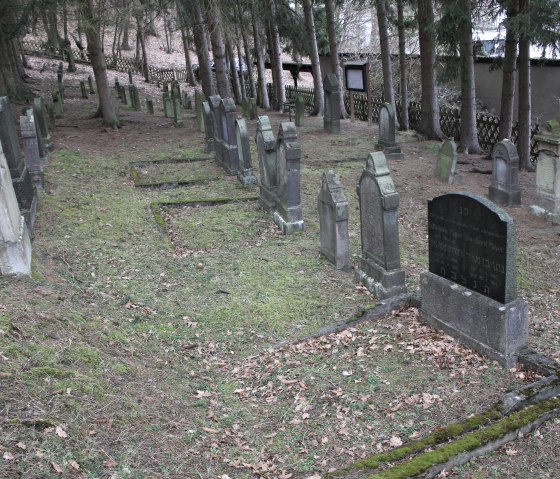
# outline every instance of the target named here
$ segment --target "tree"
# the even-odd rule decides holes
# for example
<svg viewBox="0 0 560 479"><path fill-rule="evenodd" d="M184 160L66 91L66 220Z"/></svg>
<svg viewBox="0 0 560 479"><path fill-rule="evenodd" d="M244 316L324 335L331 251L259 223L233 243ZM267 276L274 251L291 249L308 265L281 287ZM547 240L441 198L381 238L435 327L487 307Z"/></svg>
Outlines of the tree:
<svg viewBox="0 0 560 479"><path fill-rule="evenodd" d="M518 136L517 147L519 158L519 167L522 169L528 169L530 164L531 116L531 82L530 59L530 52L531 38L528 29L524 29L520 32L519 41L519 47L518 94L519 98L518 117ZM530 10L530 0L519 0L519 10L521 15L529 16Z"/></svg>
<svg viewBox="0 0 560 479"><path fill-rule="evenodd" d="M338 42L335 25L335 9L334 0L325 0L325 10L329 43L329 51L331 67L336 76L339 87L340 95L340 110L342 118L346 116L346 109L344 104L343 85L339 55Z"/></svg>
<svg viewBox="0 0 560 479"><path fill-rule="evenodd" d="M403 0L397 0L397 16L399 43L399 55L400 77L401 112L400 121L400 129L405 131L409 129L408 104L408 86L407 75L405 39L405 26Z"/></svg>
<svg viewBox="0 0 560 479"><path fill-rule="evenodd" d="M377 19L379 31L380 51L383 74L383 85L384 101L391 104L396 111L395 99L394 94L391 58L389 46L389 41L388 26L386 4L386 0L376 0L376 5Z"/></svg>
<svg viewBox="0 0 560 479"><path fill-rule="evenodd" d="M265 66L261 36L260 20L255 1L251 1L251 13L252 19L253 37L256 57L257 59L257 68L258 84L261 96L261 104L262 108L267 109L271 108L267 89L265 71Z"/></svg>
<svg viewBox="0 0 560 479"><path fill-rule="evenodd" d="M316 36L311 0L302 0L302 4L304 12L305 24L308 40L308 51L311 62L315 95L314 96L314 107L311 115L318 115L323 113L324 102L321 71Z"/></svg>
<svg viewBox="0 0 560 479"><path fill-rule="evenodd" d="M276 95L276 104L275 106L278 111L282 111L286 98L285 96L283 74L283 66L281 56L282 52L279 35L275 0L267 0L268 14L267 25L270 36L271 50L271 60L273 71L273 79Z"/></svg>
<svg viewBox="0 0 560 479"><path fill-rule="evenodd" d="M231 98L231 92L227 66L226 59L226 46L224 36L221 13L216 2L211 2L206 13L206 17L209 27L214 63L217 87L219 95L223 98Z"/></svg>

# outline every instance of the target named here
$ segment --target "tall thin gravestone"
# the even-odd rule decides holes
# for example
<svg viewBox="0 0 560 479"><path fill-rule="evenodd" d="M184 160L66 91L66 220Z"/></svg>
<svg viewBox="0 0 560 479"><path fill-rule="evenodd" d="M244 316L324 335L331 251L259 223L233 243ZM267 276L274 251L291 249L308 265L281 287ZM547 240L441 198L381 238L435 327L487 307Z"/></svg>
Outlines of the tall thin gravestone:
<svg viewBox="0 0 560 479"><path fill-rule="evenodd" d="M49 130L47 119L45 115L45 110L42 99L41 97L35 97L34 99L33 108L36 120L39 127L45 148L50 148L52 144L51 136Z"/></svg>
<svg viewBox="0 0 560 479"><path fill-rule="evenodd" d="M141 106L138 89L136 85L130 83L129 88L129 92L131 100L131 104L134 110L139 111L141 111Z"/></svg>
<svg viewBox="0 0 560 479"><path fill-rule="evenodd" d="M214 124L212 114L210 107L209 102L204 101L202 104L202 109L204 117L205 146L204 151L207 153L214 152Z"/></svg>
<svg viewBox="0 0 560 479"><path fill-rule="evenodd" d="M259 204L266 210L270 212L276 208L277 200L277 171L276 152L275 148L276 142L270 123L268 116L260 116L257 125L256 140L259 165L260 182L259 183Z"/></svg>
<svg viewBox="0 0 560 479"><path fill-rule="evenodd" d="M254 174L251 160L251 156L249 139L249 135L245 119L236 119L236 136L239 160L238 179L243 186L248 186L256 183L256 178Z"/></svg>
<svg viewBox="0 0 560 479"><path fill-rule="evenodd" d="M519 352L528 345L528 305L517 297L516 261L515 250L515 225L513 219L504 211L485 198L469 193L451 193L434 198L428 202L429 270L421 274L421 287L422 303L420 318L435 327L443 330L470 347L494 359L509 368L515 365Z"/></svg>
<svg viewBox="0 0 560 479"><path fill-rule="evenodd" d="M402 160L404 157L400 146L396 141L396 126L395 111L393 107L390 103L383 103L379 111L379 137L376 145L378 149L383 151L387 161L392 160Z"/></svg>
<svg viewBox="0 0 560 479"><path fill-rule="evenodd" d="M62 117L63 111L62 99L61 94L59 89L53 91L52 98L54 109L56 119Z"/></svg>
<svg viewBox="0 0 560 479"><path fill-rule="evenodd" d="M304 229L304 223L302 215L300 175L301 148L299 142L296 128L293 122L281 122L279 129L278 138L276 144L277 166L277 179L278 183L276 211L274 213L274 220L277 226L282 230L283 234L290 234Z"/></svg>
<svg viewBox="0 0 560 479"><path fill-rule="evenodd" d="M183 91L183 98L182 96L183 102L183 108L188 109L192 109L192 102L190 97L187 91Z"/></svg>
<svg viewBox="0 0 560 479"><path fill-rule="evenodd" d="M331 170L324 173L320 193L318 197L318 203L320 230L320 252L324 256L339 269L348 271L350 267L348 224L348 202L342 190L339 177Z"/></svg>
<svg viewBox="0 0 560 479"><path fill-rule="evenodd" d="M20 126L23 145L24 156L26 165L35 186L41 188L43 187L43 163L40 156L39 147L36 134L36 129L33 115L30 116L26 115L24 116L20 116Z"/></svg>
<svg viewBox="0 0 560 479"><path fill-rule="evenodd" d="M89 93L91 94L95 94L95 90L94 88L92 74L88 75L88 79Z"/></svg>
<svg viewBox="0 0 560 479"><path fill-rule="evenodd" d="M147 95L146 98L146 104L147 110L149 114L154 114L153 98L151 96Z"/></svg>
<svg viewBox="0 0 560 479"><path fill-rule="evenodd" d="M381 152L374 152L369 155L358 185L358 192L360 208L362 252L358 259L358 263L355 275L357 279L379 298L383 299L398 295L406 292L405 279L405 273L400 264L400 252L398 222L399 195L391 178L385 155Z"/></svg>
<svg viewBox="0 0 560 479"><path fill-rule="evenodd" d="M223 147L222 126L220 106L221 102L221 97L218 95L213 95L209 97L209 102L210 110L212 114L213 129L214 139L214 151L217 163L222 166L223 160Z"/></svg>
<svg viewBox="0 0 560 479"><path fill-rule="evenodd" d="M164 91L163 96L163 102L164 114L166 118L173 118L173 109L172 100L169 93Z"/></svg>
<svg viewBox="0 0 560 479"><path fill-rule="evenodd" d="M435 175L439 180L448 184L453 184L456 171L457 153L456 145L453 139L447 139L442 145L438 153L437 163L436 164Z"/></svg>
<svg viewBox="0 0 560 479"><path fill-rule="evenodd" d="M174 96L173 101L173 123L175 127L183 127L184 125L181 114L181 103L180 98Z"/></svg>
<svg viewBox="0 0 560 479"><path fill-rule="evenodd" d="M38 118L34 108L29 108L25 111L27 116L33 117L33 122L35 130L39 154L39 158L44 165L48 160L48 150L45 144L41 131Z"/></svg>
<svg viewBox="0 0 560 479"><path fill-rule="evenodd" d="M251 97L248 101L249 103L249 119L253 120L257 118L258 114L257 109L257 102L256 98Z"/></svg>
<svg viewBox="0 0 560 479"><path fill-rule="evenodd" d="M121 101L121 102L123 105L127 105L128 104L127 99L126 90L123 84L120 87L121 97L120 95Z"/></svg>
<svg viewBox="0 0 560 479"><path fill-rule="evenodd" d="M492 180L488 194L489 199L500 205L506 206L521 205L521 192L519 182L519 157L515 145L508 139L504 139L495 145L492 152Z"/></svg>
<svg viewBox="0 0 560 479"><path fill-rule="evenodd" d="M295 126L298 127L304 126L305 105L305 101L301 95L297 95L295 101Z"/></svg>
<svg viewBox="0 0 560 479"><path fill-rule="evenodd" d="M222 166L228 175L237 175L239 167L239 157L235 128L235 122L237 115L235 103L232 98L225 98L221 100L219 109L220 113L221 131L223 143L222 144Z"/></svg>
<svg viewBox="0 0 560 479"><path fill-rule="evenodd" d="M204 116L202 107L202 103L206 100L204 100L204 93L200 90L195 90L195 106L196 114L197 130L202 133L204 132L204 125L205 127Z"/></svg>
<svg viewBox="0 0 560 479"><path fill-rule="evenodd" d="M88 92L86 88L85 81L81 80L79 83L80 86L81 96L83 99L87 99L88 97Z"/></svg>
<svg viewBox="0 0 560 479"><path fill-rule="evenodd" d="M115 89L117 93L118 98L121 99L121 86L119 81L118 78L115 78Z"/></svg>
<svg viewBox="0 0 560 479"><path fill-rule="evenodd" d="M340 109L340 92L338 80L333 73L328 73L323 80L324 98L324 131L331 133L340 133L340 118L341 114Z"/></svg>

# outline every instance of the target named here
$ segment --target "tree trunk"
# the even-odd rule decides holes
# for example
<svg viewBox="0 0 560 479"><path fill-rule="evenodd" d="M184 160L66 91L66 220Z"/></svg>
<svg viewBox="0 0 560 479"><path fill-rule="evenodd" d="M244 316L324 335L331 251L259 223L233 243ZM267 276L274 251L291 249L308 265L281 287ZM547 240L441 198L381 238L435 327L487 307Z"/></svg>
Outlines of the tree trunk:
<svg viewBox="0 0 560 479"><path fill-rule="evenodd" d="M151 79L150 80L149 62L148 64L147 52L145 42L145 32L143 28L143 21L144 17L143 13L136 14L137 32L138 41L141 47L142 59L142 66L144 74L144 78L145 82L149 83Z"/></svg>
<svg viewBox="0 0 560 479"><path fill-rule="evenodd" d="M19 57L21 52L18 48L18 41L17 37L8 37L8 31L11 31L16 21L9 12L8 14L0 16L0 96L8 96L19 99L30 98L34 95L29 87L25 84L25 72L20 64Z"/></svg>
<svg viewBox="0 0 560 479"><path fill-rule="evenodd" d="M276 9L275 0L267 0L268 6L270 10L270 16L271 20L268 22L269 26L271 45L272 52L271 55L271 63L273 63L273 79L275 79L276 101L276 110L280 112L283 110L283 105L286 100L283 75L283 67L281 57L282 52L281 47L277 21L276 16Z"/></svg>
<svg viewBox="0 0 560 479"><path fill-rule="evenodd" d="M241 104L242 96L239 78L235 60L233 48L230 42L226 42L226 51L229 61L229 69L233 87L233 93L236 104Z"/></svg>
<svg viewBox="0 0 560 479"><path fill-rule="evenodd" d="M187 83L191 86L196 86L196 82L194 76L192 68L192 63L190 57L190 52L188 34L188 29L187 16L184 11L179 2L179 0L177 0L176 5L179 21L184 52L186 69Z"/></svg>
<svg viewBox="0 0 560 479"><path fill-rule="evenodd" d="M399 43L400 82L401 111L400 122L400 129L404 131L409 130L408 103L408 91L406 55L404 15L403 8L403 0L397 0L398 29Z"/></svg>
<svg viewBox="0 0 560 479"><path fill-rule="evenodd" d="M95 12L93 0L81 0L82 9L88 52L92 66L96 82L99 101L98 115L102 117L104 126L115 128L119 127L119 122L115 112L110 93L109 83L107 79L107 72L105 59L100 41L99 26L99 18Z"/></svg>
<svg viewBox="0 0 560 479"><path fill-rule="evenodd" d="M125 1L124 6L125 10L122 17L123 31L121 49L127 51L131 50L131 47L129 41L130 14L129 7Z"/></svg>
<svg viewBox="0 0 560 479"><path fill-rule="evenodd" d="M241 97L242 101L247 98L246 77L244 70L244 66L245 64L243 60L241 46L240 36L237 27L235 28L236 42L237 55L238 67L238 73L240 85L241 93Z"/></svg>
<svg viewBox="0 0 560 479"><path fill-rule="evenodd" d="M386 7L386 0L376 0L376 7L379 33L380 51L383 75L383 87L384 101L391 104L396 112L391 60L389 45L388 25Z"/></svg>
<svg viewBox="0 0 560 479"><path fill-rule="evenodd" d="M521 33L519 39L519 62L518 85L519 108L518 109L518 138L517 147L519 158L519 167L526 170L530 168L531 119L531 82L530 59L530 40L526 33ZM527 14L530 8L530 0L519 0L519 9L521 14Z"/></svg>
<svg viewBox="0 0 560 479"><path fill-rule="evenodd" d="M214 2L207 13L207 19L210 30L210 37L213 53L217 87L219 95L223 98L231 98L231 92L226 61L226 51L222 24L221 13L217 5Z"/></svg>
<svg viewBox="0 0 560 479"><path fill-rule="evenodd" d="M472 17L471 0L462 0L460 6L464 16L463 21L458 25L460 58L461 108L461 118L459 150L468 153L474 153L478 154L482 152L478 139L476 119L476 100L472 32Z"/></svg>
<svg viewBox="0 0 560 479"><path fill-rule="evenodd" d="M261 94L261 107L267 110L270 108L270 101L268 96L265 72L265 63L263 55L263 49L260 34L260 23L256 7L256 2L251 2L251 7L252 23L254 44L257 62L257 69L258 83Z"/></svg>
<svg viewBox="0 0 560 479"><path fill-rule="evenodd" d="M47 37L47 40L53 50L58 51L60 50L60 40L56 26L56 13L55 16L55 23L53 26L50 21L52 16L50 13L49 8L50 7L44 6L41 11L41 16ZM56 4L55 6L50 8L56 8Z"/></svg>
<svg viewBox="0 0 560 479"><path fill-rule="evenodd" d="M256 87L254 79L253 70L253 63L251 58L250 49L245 28L246 25L243 19L243 14L241 8L238 4L237 13L241 34L245 58L245 62L247 66L247 75L249 82L250 96L254 98L256 95ZM239 42L238 44L238 50L239 48Z"/></svg>
<svg viewBox="0 0 560 479"><path fill-rule="evenodd" d="M334 0L325 0L325 7L329 44L331 68L336 76L339 85L340 97L340 109L341 117L343 118L347 116L344 101L344 87L342 77L338 47L338 41L336 36L335 19L335 7Z"/></svg>
<svg viewBox="0 0 560 479"><path fill-rule="evenodd" d="M434 13L432 0L418 0L418 18L420 51L421 71L421 89L422 93L421 106L421 120L420 131L430 139L441 139L443 135L440 124L440 119L439 104L437 96L436 71L435 72L436 56L434 36L431 30L434 20Z"/></svg>
<svg viewBox="0 0 560 479"><path fill-rule="evenodd" d="M319 115L323 113L324 106L324 102L321 70L317 44L315 28L311 0L302 0L302 4L304 12L304 17L308 43L309 53L311 62L314 88L315 93L314 98L314 108L311 115Z"/></svg>
<svg viewBox="0 0 560 479"><path fill-rule="evenodd" d="M206 98L207 98L215 94L214 84L212 77L212 72L208 52L209 51L206 32L206 26L200 4L196 1L192 3L192 10L188 10L189 6L189 2L186 0L181 0L185 11L191 11L194 18L193 26L193 30L195 47L198 59L202 90Z"/></svg>
<svg viewBox="0 0 560 479"><path fill-rule="evenodd" d="M513 117L515 90L515 84L517 56L517 36L513 28L506 27L505 49L502 67L502 88L500 110L500 123L499 128L498 141L505 139L510 139L512 135ZM517 7L516 9L517 0L510 0L507 11L507 17L511 18L517 15Z"/></svg>

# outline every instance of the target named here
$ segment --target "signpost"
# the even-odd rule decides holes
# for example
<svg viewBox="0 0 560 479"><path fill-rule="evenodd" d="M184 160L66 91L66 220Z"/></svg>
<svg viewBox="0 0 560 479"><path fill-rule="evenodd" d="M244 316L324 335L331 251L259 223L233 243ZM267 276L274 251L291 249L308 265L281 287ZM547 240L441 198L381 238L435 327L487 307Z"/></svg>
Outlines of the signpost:
<svg viewBox="0 0 560 479"><path fill-rule="evenodd" d="M350 100L350 105L351 121L355 122L354 92L367 92L368 116L368 126L372 126L372 113L371 109L372 105L371 98L371 90L369 86L369 60L364 61L356 61L344 63L344 67L346 88L349 92Z"/></svg>

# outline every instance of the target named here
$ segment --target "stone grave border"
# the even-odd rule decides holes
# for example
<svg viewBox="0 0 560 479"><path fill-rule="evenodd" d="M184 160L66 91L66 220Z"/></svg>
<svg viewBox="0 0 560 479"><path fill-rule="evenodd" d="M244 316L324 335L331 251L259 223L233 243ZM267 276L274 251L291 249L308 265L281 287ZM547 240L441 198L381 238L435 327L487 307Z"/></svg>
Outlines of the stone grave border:
<svg viewBox="0 0 560 479"><path fill-rule="evenodd" d="M130 173L135 187L143 188L166 189L175 188L188 185L203 183L216 180L223 178L221 174L200 179L192 180L164 181L152 181L143 179L139 171L142 166L169 164L188 163L209 161L208 162L215 160L211 157L197 157L195 158L183 158L146 161L134 162L130 163Z"/></svg>

